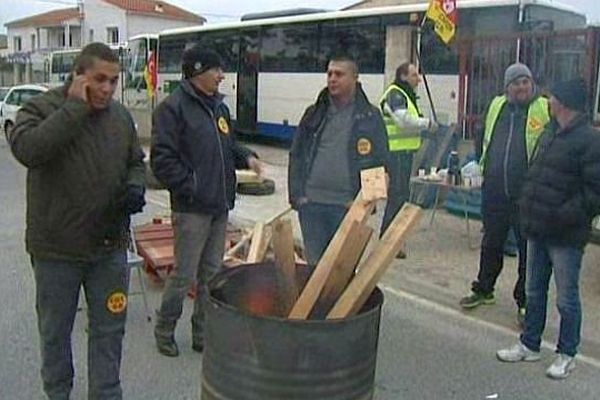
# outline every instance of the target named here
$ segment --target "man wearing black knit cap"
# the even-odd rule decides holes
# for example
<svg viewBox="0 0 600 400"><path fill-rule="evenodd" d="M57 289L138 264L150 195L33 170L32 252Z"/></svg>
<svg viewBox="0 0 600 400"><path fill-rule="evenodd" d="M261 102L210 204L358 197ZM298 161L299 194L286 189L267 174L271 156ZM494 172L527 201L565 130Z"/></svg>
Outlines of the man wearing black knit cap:
<svg viewBox="0 0 600 400"><path fill-rule="evenodd" d="M255 154L235 141L231 124L229 111L217 89L224 78L221 56L204 46L196 45L184 51L182 59L183 78L178 88L157 107L153 114L151 161L153 173L168 189L170 193L175 244L175 259L176 267L167 278L154 332L158 350L161 354L174 357L180 353L174 338L175 326L182 313L183 301L191 285L196 281L197 292L192 319L192 349L199 352L203 350L203 304L206 294L205 285L222 265L226 227L229 210L234 206L236 180L235 168L250 168L261 174L262 166Z"/></svg>
<svg viewBox="0 0 600 400"><path fill-rule="evenodd" d="M472 284L471 294L461 299L460 304L463 308L470 309L483 304L491 304L495 302L494 287L503 267L504 246L510 227L515 234L519 251L518 264L518 278L514 288L513 294L517 307L517 320L521 325L525 315L526 297L525 293L526 241L520 234L517 202L532 153L536 142L550 118L548 110L548 100L537 94L531 71L525 64L515 63L506 68L504 79L505 93L494 98L488 107L481 149L480 165L484 179L482 190L482 203L481 207L484 232L481 244L479 270L477 278Z"/></svg>
<svg viewBox="0 0 600 400"><path fill-rule="evenodd" d="M556 379L566 378L574 366L573 362L579 344L582 316L579 292L579 280L583 251L589 239L592 218L600 213L600 133L591 127L586 111L587 90L582 79L558 83L551 91L550 109L553 119L538 142L520 199L521 227L528 241L527 280L527 295L528 301L523 333L515 346L498 351L497 355L500 360L510 362L539 360L541 339L545 325L549 281L553 271L557 290L557 306L561 318L556 359L546 372L549 377Z"/></svg>

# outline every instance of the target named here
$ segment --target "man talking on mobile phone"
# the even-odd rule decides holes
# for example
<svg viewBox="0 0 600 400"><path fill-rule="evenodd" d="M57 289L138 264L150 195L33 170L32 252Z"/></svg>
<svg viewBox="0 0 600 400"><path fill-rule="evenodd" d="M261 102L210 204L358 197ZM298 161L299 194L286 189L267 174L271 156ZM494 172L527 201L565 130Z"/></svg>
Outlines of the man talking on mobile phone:
<svg viewBox="0 0 600 400"><path fill-rule="evenodd" d="M144 204L144 172L143 155L132 118L126 109L112 98L117 85L120 71L119 61L108 46L94 42L84 48L75 62L72 77L62 87L51 90L28 101L19 112L9 140L13 154L27 169L27 213L26 248L31 257L36 287L36 305L42 362L41 371L44 391L49 399L68 399L73 385L71 336L81 286L84 290L88 311L88 399L122 399L119 375L127 306L128 274L126 252L130 215L141 211Z"/></svg>

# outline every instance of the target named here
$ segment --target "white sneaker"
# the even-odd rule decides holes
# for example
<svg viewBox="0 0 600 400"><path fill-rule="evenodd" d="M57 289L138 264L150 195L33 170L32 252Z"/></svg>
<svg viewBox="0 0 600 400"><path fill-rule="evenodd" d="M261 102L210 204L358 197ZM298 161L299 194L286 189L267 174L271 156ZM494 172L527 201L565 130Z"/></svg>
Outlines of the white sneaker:
<svg viewBox="0 0 600 400"><path fill-rule="evenodd" d="M564 379L568 377L570 373L575 367L574 357L569 356L565 354L559 354L554 361L546 371L547 376L553 379Z"/></svg>
<svg viewBox="0 0 600 400"><path fill-rule="evenodd" d="M496 352L497 357L500 361L509 362L516 362L523 361L532 362L540 360L540 352L536 352L529 349L523 344L520 342L512 347L505 349L500 350Z"/></svg>

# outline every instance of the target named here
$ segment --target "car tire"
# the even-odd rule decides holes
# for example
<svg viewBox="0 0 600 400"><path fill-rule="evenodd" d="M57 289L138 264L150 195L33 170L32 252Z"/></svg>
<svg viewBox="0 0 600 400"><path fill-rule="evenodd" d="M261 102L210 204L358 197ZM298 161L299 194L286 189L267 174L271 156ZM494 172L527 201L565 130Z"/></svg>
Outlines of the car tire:
<svg viewBox="0 0 600 400"><path fill-rule="evenodd" d="M4 130L5 136L7 143L9 142L9 133L13 128L13 124L11 121L7 121L4 126Z"/></svg>
<svg viewBox="0 0 600 400"><path fill-rule="evenodd" d="M261 182L256 182L238 183L236 191L238 194L249 195L272 195L275 191L275 182L270 179L265 179Z"/></svg>

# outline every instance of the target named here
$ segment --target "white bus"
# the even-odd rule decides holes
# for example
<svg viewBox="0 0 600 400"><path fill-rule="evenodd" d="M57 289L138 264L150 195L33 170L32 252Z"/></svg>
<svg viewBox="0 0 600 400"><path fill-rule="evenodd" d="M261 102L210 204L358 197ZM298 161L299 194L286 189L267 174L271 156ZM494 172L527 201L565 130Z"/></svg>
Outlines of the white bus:
<svg viewBox="0 0 600 400"><path fill-rule="evenodd" d="M141 34L129 38L126 47L126 51L125 74L123 104L129 108L146 108L151 110L153 103L152 99L149 95L145 76L148 66L148 61L151 55L156 58L157 52L158 34Z"/></svg>
<svg viewBox="0 0 600 400"><path fill-rule="evenodd" d="M304 108L314 101L319 90L324 87L326 64L330 55L341 51L349 53L358 61L361 82L371 102L376 103L400 62L414 59L414 50L420 43L422 56L422 65L428 76L436 109L442 121L455 122L458 114L459 69L457 48L444 46L434 35L430 24L426 24L421 34L417 35L417 30L428 4L406 5L255 19L236 22L166 30L159 34L159 96L164 96L175 87L181 76L181 56L184 49L196 43L204 43L215 48L225 60L226 79L221 88L239 131L290 140ZM554 30L585 27L585 16L568 7L544 0L496 0L488 1L458 0L459 37L518 32L524 27L535 30L536 24L550 24ZM425 114L429 109L424 91L421 86L421 108Z"/></svg>
<svg viewBox="0 0 600 400"><path fill-rule="evenodd" d="M62 84L68 77L72 70L75 60L81 51L80 47L75 49L58 50L50 53L49 69L49 79L48 81L50 85L55 86Z"/></svg>
<svg viewBox="0 0 600 400"><path fill-rule="evenodd" d="M52 87L62 85L68 78L72 71L75 60L81 52L81 48L73 48L71 49L57 50L50 53L49 58L49 65L48 84ZM122 45L110 45L110 47L118 57L122 66L126 64L125 53L125 47ZM119 80L119 83L113 98L121 100L123 97L123 87L121 82L124 78L123 73ZM121 67L122 72L125 71Z"/></svg>

